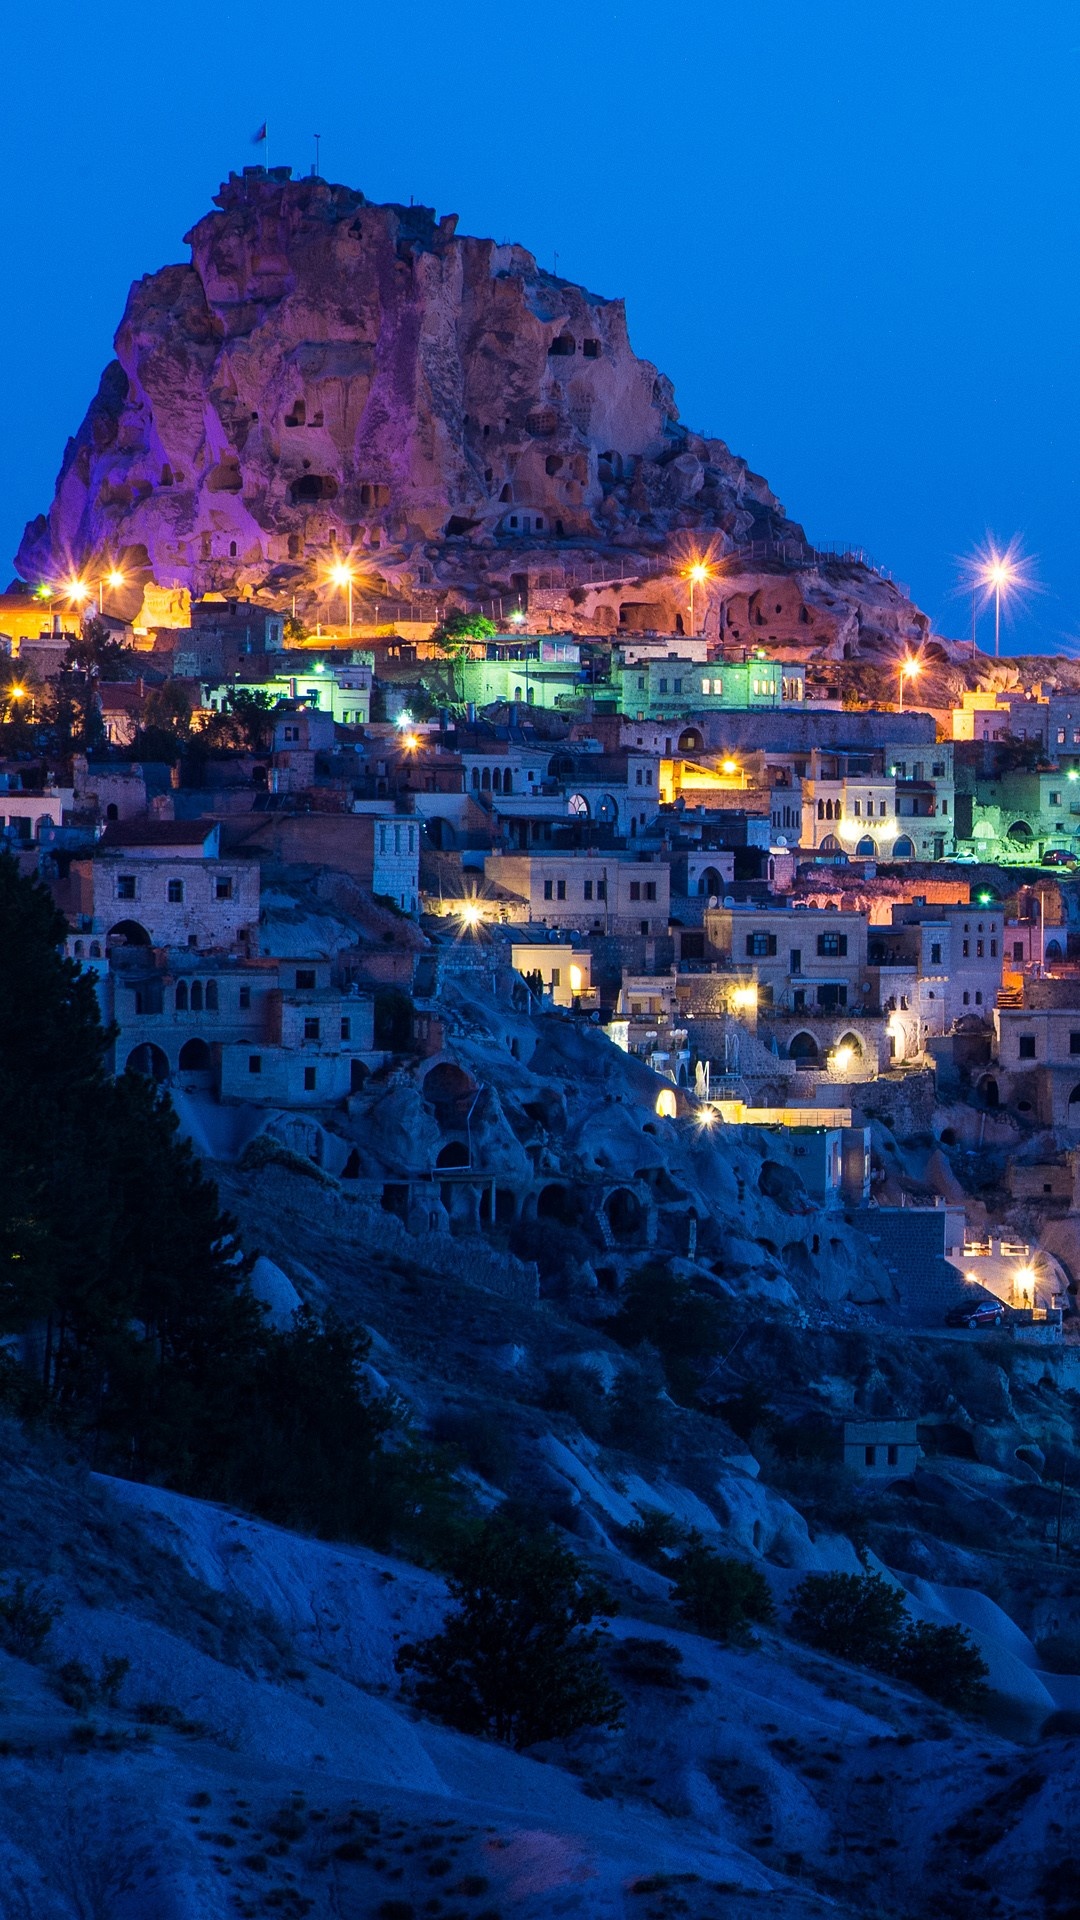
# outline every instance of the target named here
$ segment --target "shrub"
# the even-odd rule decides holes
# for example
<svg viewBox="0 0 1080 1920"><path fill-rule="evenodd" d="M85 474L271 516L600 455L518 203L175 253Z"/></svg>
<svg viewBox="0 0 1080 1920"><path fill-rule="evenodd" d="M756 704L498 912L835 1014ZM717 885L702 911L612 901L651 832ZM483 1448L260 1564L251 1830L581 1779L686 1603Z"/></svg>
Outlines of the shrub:
<svg viewBox="0 0 1080 1920"><path fill-rule="evenodd" d="M457 1449L472 1470L496 1486L505 1487L517 1464L517 1448L513 1434L495 1411L479 1409L445 1410L436 1416L432 1424L432 1436L438 1443Z"/></svg>
<svg viewBox="0 0 1080 1920"><path fill-rule="evenodd" d="M563 1366L550 1367L547 1374L541 1403L546 1410L567 1413L589 1437L602 1442L607 1436L609 1424L608 1397L594 1369L589 1366Z"/></svg>
<svg viewBox="0 0 1080 1920"><path fill-rule="evenodd" d="M904 1594L877 1575L856 1575L842 1572L806 1575L796 1591L792 1622L795 1632L810 1645L836 1657L885 1671L892 1667L905 1616Z"/></svg>
<svg viewBox="0 0 1080 1920"><path fill-rule="evenodd" d="M585 1726L617 1726L623 1703L610 1685L596 1654L606 1636L593 1622L613 1607L603 1587L549 1531L531 1535L498 1518L488 1521L455 1555L447 1581L455 1606L441 1632L422 1644L401 1647L396 1663L400 1672L413 1675L413 1691L419 1704L465 1732L488 1735L518 1747L565 1736Z"/></svg>
<svg viewBox="0 0 1080 1920"><path fill-rule="evenodd" d="M689 1530L673 1515L660 1509L638 1506L639 1519L624 1531L624 1538L631 1554L647 1565L661 1571L668 1570L673 1555L686 1544Z"/></svg>
<svg viewBox="0 0 1080 1920"><path fill-rule="evenodd" d="M957 1624L942 1626L908 1618L903 1593L876 1575L830 1574L807 1575L796 1592L792 1623L799 1636L826 1653L895 1676L945 1706L967 1713L977 1708L986 1696L988 1669L969 1633Z"/></svg>
<svg viewBox="0 0 1080 1920"><path fill-rule="evenodd" d="M96 1679L85 1664L76 1659L69 1660L58 1668L54 1677L57 1691L64 1702L78 1712L85 1714L94 1706L102 1705L112 1708L117 1708L123 1682L130 1670L130 1661L124 1656L107 1656L102 1659L99 1673Z"/></svg>
<svg viewBox="0 0 1080 1920"><path fill-rule="evenodd" d="M41 1587L31 1588L25 1578L17 1577L8 1591L0 1596L0 1643L9 1653L26 1660L34 1660L39 1655L55 1621L62 1610L59 1604L48 1602Z"/></svg>
<svg viewBox="0 0 1080 1920"><path fill-rule="evenodd" d="M671 1406L665 1395L665 1377L657 1356L644 1347L619 1375L609 1399L609 1437L612 1444L654 1461L664 1461L668 1456L671 1439Z"/></svg>
<svg viewBox="0 0 1080 1920"><path fill-rule="evenodd" d="M650 1346L659 1355L671 1394L682 1403L694 1401L703 1370L721 1351L728 1333L728 1320L718 1300L699 1291L658 1263L651 1263L639 1269L629 1281L620 1307L606 1327L614 1339L629 1349Z"/></svg>
<svg viewBox="0 0 1080 1920"><path fill-rule="evenodd" d="M775 1609L766 1580L759 1569L739 1559L721 1556L696 1536L674 1562L676 1602L689 1621L702 1632L720 1641L746 1639L752 1624L768 1624L775 1616Z"/></svg>
<svg viewBox="0 0 1080 1920"><path fill-rule="evenodd" d="M971 1637L963 1627L953 1624L941 1626L923 1621L909 1621L897 1650L894 1670L897 1676L942 1705L961 1712L972 1712L986 1699L988 1668Z"/></svg>
<svg viewBox="0 0 1080 1920"><path fill-rule="evenodd" d="M612 1665L619 1679L625 1682L665 1689L677 1689L684 1685L681 1669L683 1661L682 1650L662 1639L633 1636L614 1644L611 1655Z"/></svg>
<svg viewBox="0 0 1080 1920"><path fill-rule="evenodd" d="M1080 1674L1080 1634L1073 1629L1040 1638L1036 1648L1042 1668L1047 1671L1062 1674Z"/></svg>

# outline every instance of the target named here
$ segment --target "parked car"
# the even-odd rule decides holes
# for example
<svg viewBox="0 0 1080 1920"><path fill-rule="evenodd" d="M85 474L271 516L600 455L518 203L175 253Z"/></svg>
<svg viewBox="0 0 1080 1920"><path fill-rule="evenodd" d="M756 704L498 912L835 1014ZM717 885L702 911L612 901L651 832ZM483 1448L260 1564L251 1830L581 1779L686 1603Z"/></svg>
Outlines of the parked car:
<svg viewBox="0 0 1080 1920"><path fill-rule="evenodd" d="M949 1309L945 1317L945 1326L972 1329L1001 1326L1008 1315L1008 1308L1002 1302L985 1302L975 1306L965 1303Z"/></svg>
<svg viewBox="0 0 1080 1920"><path fill-rule="evenodd" d="M1042 862L1043 866L1076 866L1078 857L1074 852L1062 849L1050 849L1043 853Z"/></svg>

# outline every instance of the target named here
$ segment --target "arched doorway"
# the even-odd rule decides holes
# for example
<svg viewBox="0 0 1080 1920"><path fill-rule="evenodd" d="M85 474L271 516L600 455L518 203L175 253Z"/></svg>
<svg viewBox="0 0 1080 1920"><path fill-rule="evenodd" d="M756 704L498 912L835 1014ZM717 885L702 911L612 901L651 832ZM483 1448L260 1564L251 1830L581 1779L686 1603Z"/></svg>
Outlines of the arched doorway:
<svg viewBox="0 0 1080 1920"><path fill-rule="evenodd" d="M600 824L607 826L618 826L618 803L612 795L606 793L600 800L597 811L597 818Z"/></svg>
<svg viewBox="0 0 1080 1920"><path fill-rule="evenodd" d="M178 1064L181 1070L187 1072L200 1072L209 1070L212 1064L210 1049L207 1043L200 1038L191 1038L185 1042L180 1051Z"/></svg>
<svg viewBox="0 0 1080 1920"><path fill-rule="evenodd" d="M688 754L701 752L705 744L700 730L694 727L687 727L680 735L678 741L678 749L680 753Z"/></svg>
<svg viewBox="0 0 1080 1920"><path fill-rule="evenodd" d="M902 835L895 841L892 851L892 859L907 859L913 857L915 850L912 840L906 835Z"/></svg>
<svg viewBox="0 0 1080 1920"><path fill-rule="evenodd" d="M819 1050L817 1042L811 1033L803 1031L793 1037L788 1048L788 1057L793 1060L815 1065L819 1059Z"/></svg>
<svg viewBox="0 0 1080 1920"><path fill-rule="evenodd" d="M1051 939L1046 943L1045 952L1045 956L1046 960L1060 960L1062 957L1062 948L1060 942L1056 939Z"/></svg>
<svg viewBox="0 0 1080 1920"><path fill-rule="evenodd" d="M1023 820L1017 820L1008 828L1007 837L1011 841L1023 843L1028 842L1032 839L1032 831L1029 825Z"/></svg>
<svg viewBox="0 0 1080 1920"><path fill-rule="evenodd" d="M978 1082L978 1093L986 1108L995 1109L1000 1105L1000 1097L998 1083L992 1075L986 1075Z"/></svg>
<svg viewBox="0 0 1080 1920"><path fill-rule="evenodd" d="M159 1084L166 1082L169 1076L169 1066L167 1057L161 1048L149 1042L144 1042L132 1050L126 1061L126 1070L137 1073Z"/></svg>
<svg viewBox="0 0 1080 1920"><path fill-rule="evenodd" d="M581 1215L580 1202L572 1189L561 1185L551 1184L540 1191L536 1203L536 1218L555 1220L567 1226L579 1226Z"/></svg>
<svg viewBox="0 0 1080 1920"><path fill-rule="evenodd" d="M877 850L873 837L865 834L858 842L855 849L856 857L867 858L875 858Z"/></svg>
<svg viewBox="0 0 1080 1920"><path fill-rule="evenodd" d="M710 866L703 871L699 879L698 888L698 896L715 898L718 902L722 895L723 883L721 875L716 867Z"/></svg>
<svg viewBox="0 0 1080 1920"><path fill-rule="evenodd" d="M150 935L142 925L132 920L123 920L112 927L109 931L107 938L131 946L149 947L151 943Z"/></svg>
<svg viewBox="0 0 1080 1920"><path fill-rule="evenodd" d="M456 1140L447 1142L438 1152L435 1164L437 1169L454 1168L468 1168L470 1161L469 1153L466 1144Z"/></svg>
<svg viewBox="0 0 1080 1920"><path fill-rule="evenodd" d="M644 1215L641 1203L630 1188L619 1188L609 1195L605 1203L605 1211L611 1232L618 1241L629 1241L639 1238L642 1234Z"/></svg>

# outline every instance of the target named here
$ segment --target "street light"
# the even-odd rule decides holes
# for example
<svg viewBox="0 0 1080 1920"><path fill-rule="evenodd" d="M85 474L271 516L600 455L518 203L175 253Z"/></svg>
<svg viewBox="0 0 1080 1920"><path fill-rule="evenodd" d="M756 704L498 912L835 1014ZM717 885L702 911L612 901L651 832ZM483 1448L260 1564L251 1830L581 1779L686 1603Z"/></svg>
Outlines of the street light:
<svg viewBox="0 0 1080 1920"><path fill-rule="evenodd" d="M1012 588L1018 584L1020 577L1019 570L1007 556L994 553L981 573L981 585L993 591L995 608L995 658L1000 656L1000 618L1002 594L1007 595Z"/></svg>
<svg viewBox="0 0 1080 1920"><path fill-rule="evenodd" d="M343 563L339 563L330 568L330 580L336 587L347 589L348 625L349 638L352 636L353 618L353 593L354 571L351 567Z"/></svg>
<svg viewBox="0 0 1080 1920"><path fill-rule="evenodd" d="M712 570L706 562L696 561L690 565L686 572L690 585L689 611L691 636L696 635L695 614L695 586L704 585L712 576Z"/></svg>
<svg viewBox="0 0 1080 1920"><path fill-rule="evenodd" d="M123 586L125 582L123 573L118 570L114 569L98 579L99 614L103 614L103 593L105 585L115 590Z"/></svg>
<svg viewBox="0 0 1080 1920"><path fill-rule="evenodd" d="M922 670L920 663L912 658L907 658L899 666L899 711L903 713L904 689L905 679L916 679Z"/></svg>

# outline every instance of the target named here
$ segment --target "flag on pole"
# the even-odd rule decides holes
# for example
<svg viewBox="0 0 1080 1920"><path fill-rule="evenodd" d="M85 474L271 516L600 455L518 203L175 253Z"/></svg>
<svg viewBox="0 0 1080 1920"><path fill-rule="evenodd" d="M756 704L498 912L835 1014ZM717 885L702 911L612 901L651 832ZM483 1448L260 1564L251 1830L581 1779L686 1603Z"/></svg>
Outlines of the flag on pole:
<svg viewBox="0 0 1080 1920"><path fill-rule="evenodd" d="M252 137L252 144L257 145L267 140L267 123L264 121Z"/></svg>

